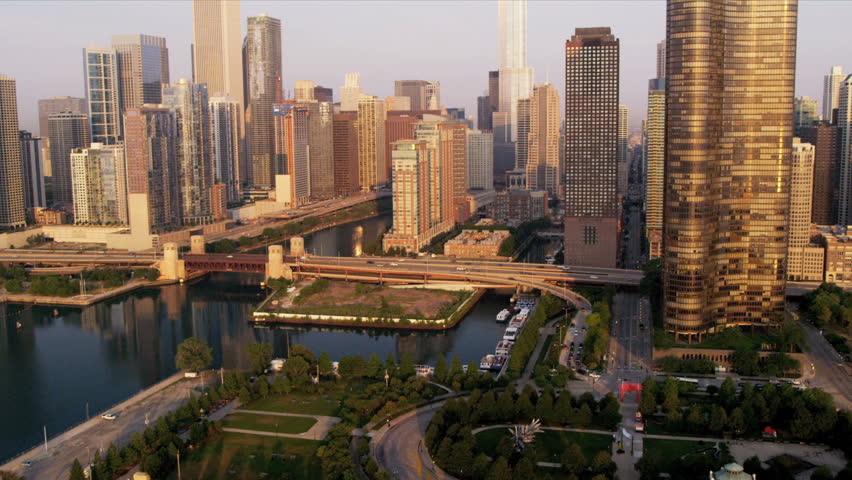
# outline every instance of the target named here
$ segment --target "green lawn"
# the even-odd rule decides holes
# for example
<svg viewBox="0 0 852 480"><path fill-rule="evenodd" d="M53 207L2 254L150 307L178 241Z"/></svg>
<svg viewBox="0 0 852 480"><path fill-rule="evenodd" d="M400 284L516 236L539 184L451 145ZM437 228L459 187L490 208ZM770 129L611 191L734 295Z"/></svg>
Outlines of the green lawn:
<svg viewBox="0 0 852 480"><path fill-rule="evenodd" d="M336 416L339 410L341 400L344 395L341 391L321 394L293 393L285 396L273 395L253 401L247 405L240 407L245 410L254 410L301 414L331 416Z"/></svg>
<svg viewBox="0 0 852 480"><path fill-rule="evenodd" d="M714 446L716 442L705 442L686 440L663 439L651 438L644 438L644 454L656 454L660 460L660 464L663 472L667 472L671 467L673 461L687 454Z"/></svg>
<svg viewBox="0 0 852 480"><path fill-rule="evenodd" d="M310 480L322 478L322 471L319 459L315 454L320 442L307 440L276 438L240 434L226 433L219 438L188 454L187 458L181 458L181 468L182 478L223 480L228 479L252 480L263 478L282 478L292 480ZM169 478L173 480L177 477L175 470ZM273 454L281 455L273 458Z"/></svg>
<svg viewBox="0 0 852 480"><path fill-rule="evenodd" d="M232 413L224 418L223 422L223 426L227 428L234 428L292 434L299 434L308 431L316 422L315 418L307 417L294 417L270 415L264 415L248 413Z"/></svg>
<svg viewBox="0 0 852 480"><path fill-rule="evenodd" d="M535 446L538 456L538 461L553 462L558 463L562 454L570 442L575 442L580 446L587 460L591 461L595 454L602 450L610 452L613 439L610 435L580 432L545 430L536 436ZM500 438L510 435L508 429L504 428L482 431L476 435L477 447L488 455L493 455Z"/></svg>

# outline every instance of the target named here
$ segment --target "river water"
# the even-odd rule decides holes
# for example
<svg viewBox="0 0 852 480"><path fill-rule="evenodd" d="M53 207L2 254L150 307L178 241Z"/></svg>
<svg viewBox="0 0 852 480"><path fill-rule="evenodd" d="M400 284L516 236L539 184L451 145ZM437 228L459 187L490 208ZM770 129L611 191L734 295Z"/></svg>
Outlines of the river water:
<svg viewBox="0 0 852 480"><path fill-rule="evenodd" d="M406 352L419 364L434 364L439 355L457 356L466 364L492 352L504 329L494 321L497 312L508 305L508 292L488 292L456 328L441 333L428 332L332 329L258 328L247 323L251 308L263 299L259 275L219 273L191 285L174 285L131 293L82 309L33 306L0 303L0 459L9 457L40 442L44 425L50 437L86 419L86 404L92 416L174 373L174 356L178 343L193 335L206 341L214 349L214 366L248 368L243 346L256 342L271 342L276 356L285 356L288 344L302 344L319 353L326 350L334 360L350 353L367 357L375 351L383 359L391 352L398 359ZM390 225L390 216L384 215L306 235L305 249L318 255L353 255Z"/></svg>

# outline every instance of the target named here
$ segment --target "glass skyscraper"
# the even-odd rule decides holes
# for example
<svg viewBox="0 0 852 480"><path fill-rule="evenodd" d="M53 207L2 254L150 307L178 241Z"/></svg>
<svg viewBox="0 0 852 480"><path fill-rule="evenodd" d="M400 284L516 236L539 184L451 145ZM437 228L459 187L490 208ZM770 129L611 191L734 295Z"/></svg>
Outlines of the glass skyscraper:
<svg viewBox="0 0 852 480"><path fill-rule="evenodd" d="M115 48L87 47L83 49L84 68L86 83L86 97L88 104L91 138L92 143L101 143L107 145L115 145L121 137L121 124L118 75L119 76L117 56Z"/></svg>

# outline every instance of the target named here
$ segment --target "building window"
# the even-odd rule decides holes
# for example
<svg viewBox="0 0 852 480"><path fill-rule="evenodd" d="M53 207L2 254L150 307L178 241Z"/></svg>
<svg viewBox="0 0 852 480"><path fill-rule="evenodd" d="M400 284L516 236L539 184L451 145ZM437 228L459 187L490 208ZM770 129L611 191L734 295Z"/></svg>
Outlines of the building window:
<svg viewBox="0 0 852 480"><path fill-rule="evenodd" d="M595 245L597 241L597 231L596 227L592 226L585 226L583 235L584 237L584 245Z"/></svg>

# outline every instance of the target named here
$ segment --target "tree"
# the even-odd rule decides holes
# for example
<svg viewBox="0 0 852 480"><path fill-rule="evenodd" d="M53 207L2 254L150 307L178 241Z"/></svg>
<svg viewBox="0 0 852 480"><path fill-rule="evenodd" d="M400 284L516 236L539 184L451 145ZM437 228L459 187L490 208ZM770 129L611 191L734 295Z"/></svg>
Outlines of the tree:
<svg viewBox="0 0 852 480"><path fill-rule="evenodd" d="M472 478L481 478L485 477L491 464L490 460L487 456L480 452L474 459L471 474Z"/></svg>
<svg viewBox="0 0 852 480"><path fill-rule="evenodd" d="M761 476L763 473L762 463L757 456L752 456L745 460L743 464L743 468L745 472L754 475L758 475L758 478L762 478Z"/></svg>
<svg viewBox="0 0 852 480"><path fill-rule="evenodd" d="M549 422L552 421L554 415L553 402L553 394L547 389L539 398L538 402L536 404L535 417L543 421Z"/></svg>
<svg viewBox="0 0 852 480"><path fill-rule="evenodd" d="M516 465L513 473L515 478L522 479L531 479L535 477L534 466L533 462L529 458L523 457Z"/></svg>
<svg viewBox="0 0 852 480"><path fill-rule="evenodd" d="M457 375L463 373L462 365L458 356L456 354L452 360L450 370L450 376L454 378Z"/></svg>
<svg viewBox="0 0 852 480"><path fill-rule="evenodd" d="M572 401L572 395L568 390L564 390L559 394L554 407L554 420L559 423L567 423L573 412Z"/></svg>
<svg viewBox="0 0 852 480"><path fill-rule="evenodd" d="M108 469L110 473L110 478L116 475L118 471L122 468L123 462L118 450L116 446L111 442L107 450L106 458L106 462Z"/></svg>
<svg viewBox="0 0 852 480"><path fill-rule="evenodd" d="M282 368L287 375L294 379L300 379L308 373L311 365L300 356L289 358Z"/></svg>
<svg viewBox="0 0 852 480"><path fill-rule="evenodd" d="M708 427L711 432L718 433L722 431L725 427L728 422L727 419L727 415L725 409L722 407L717 405L712 410Z"/></svg>
<svg viewBox="0 0 852 480"><path fill-rule="evenodd" d="M570 442L560 458L563 471L574 474L579 475L586 469L587 461L580 446L574 442Z"/></svg>
<svg viewBox="0 0 852 480"><path fill-rule="evenodd" d="M634 467L640 474L640 480L656 480L661 472L659 453L654 452L644 454L636 463Z"/></svg>
<svg viewBox="0 0 852 480"><path fill-rule="evenodd" d="M390 376L395 376L397 369L397 363L393 353L389 352L386 358L384 365L383 371L381 373L382 378L386 372Z"/></svg>
<svg viewBox="0 0 852 480"><path fill-rule="evenodd" d="M366 363L361 355L354 355L352 356L345 356L340 359L338 369L338 373L342 376L348 378L359 378L365 375Z"/></svg>
<svg viewBox="0 0 852 480"><path fill-rule="evenodd" d="M445 382L447 375L448 371L448 367L446 359L443 355L439 355L434 372L435 379L439 382Z"/></svg>
<svg viewBox="0 0 852 480"><path fill-rule="evenodd" d="M530 396L522 393L515 404L515 409L516 415L518 419L527 421L531 420L535 412L535 408L532 403Z"/></svg>
<svg viewBox="0 0 852 480"><path fill-rule="evenodd" d="M679 382L671 377L668 377L663 386L663 391L664 399L663 406L667 412L671 412L672 410L676 410L679 406L679 388L678 384Z"/></svg>
<svg viewBox="0 0 852 480"><path fill-rule="evenodd" d="M783 321L780 333L780 341L779 341L782 351L789 352L794 352L797 348L803 351L807 351L807 338L805 333L801 326L795 320L790 319Z"/></svg>
<svg viewBox="0 0 852 480"><path fill-rule="evenodd" d="M654 392L649 390L644 386L640 397L639 410L642 414L642 415L647 417L653 415L656 410L656 402ZM651 381L652 379L650 376L649 378Z"/></svg>
<svg viewBox="0 0 852 480"><path fill-rule="evenodd" d="M289 353L289 358L298 357L302 357L309 365L313 365L315 361L315 355L313 351L302 345L296 344L291 347Z"/></svg>
<svg viewBox="0 0 852 480"><path fill-rule="evenodd" d="M19 293L23 291L23 283L18 279L12 279L5 282L5 289L10 293Z"/></svg>
<svg viewBox="0 0 852 480"><path fill-rule="evenodd" d="M757 351L749 348L738 348L731 356L731 364L734 370L735 370L742 375L749 376L758 374L760 370L759 367L759 355Z"/></svg>
<svg viewBox="0 0 852 480"><path fill-rule="evenodd" d="M588 404L584 403L580 408L578 413L576 417L576 422L578 426L587 426L591 424L592 420L592 412Z"/></svg>
<svg viewBox="0 0 852 480"><path fill-rule="evenodd" d="M212 362L212 350L204 341L194 337L189 337L182 342L178 347L175 357L175 363L178 369L185 371L199 371L209 366Z"/></svg>
<svg viewBox="0 0 852 480"><path fill-rule="evenodd" d="M690 408L689 412L686 419L686 424L689 431L694 432L701 432L704 427L704 418L702 410L699 405L693 404Z"/></svg>
<svg viewBox="0 0 852 480"><path fill-rule="evenodd" d="M599 451L593 459L590 465L593 472L610 476L616 471L616 464L612 461L610 452L605 451Z"/></svg>
<svg viewBox="0 0 852 480"><path fill-rule="evenodd" d="M736 388L732 378L727 376L721 385L719 393L720 400L722 404L725 408L731 408L736 401Z"/></svg>
<svg viewBox="0 0 852 480"><path fill-rule="evenodd" d="M248 404L251 400L251 395L248 389L244 386L240 389L239 395L239 399L242 405L244 405Z"/></svg>
<svg viewBox="0 0 852 480"><path fill-rule="evenodd" d="M273 352L272 345L269 343L252 343L245 348L248 356L249 366L251 370L254 374L261 374L269 367Z"/></svg>
<svg viewBox="0 0 852 480"><path fill-rule="evenodd" d="M405 352L402 356L399 370L399 374L402 379L407 379L415 375L416 371L414 363L409 353Z"/></svg>
<svg viewBox="0 0 852 480"><path fill-rule="evenodd" d="M78 459L75 458L72 464L69 476L69 480L85 480L85 476L81 465Z"/></svg>
<svg viewBox="0 0 852 480"><path fill-rule="evenodd" d="M745 431L746 421L744 412L741 408L737 407L731 413L728 420L728 428L736 434L740 434Z"/></svg>
<svg viewBox="0 0 852 480"><path fill-rule="evenodd" d="M810 477L810 480L834 480L834 476L829 468L825 466L821 466L814 470Z"/></svg>
<svg viewBox="0 0 852 480"><path fill-rule="evenodd" d="M269 383L266 376L260 376L257 381L257 393L259 397L264 398L268 396L269 392Z"/></svg>
<svg viewBox="0 0 852 480"><path fill-rule="evenodd" d="M286 375L276 375L273 385L273 390L276 394L281 395L290 394L291 388L290 381Z"/></svg>
<svg viewBox="0 0 852 480"><path fill-rule="evenodd" d="M333 373L333 363L328 353L322 352L319 357L318 360L319 371L321 375L328 375Z"/></svg>
<svg viewBox="0 0 852 480"><path fill-rule="evenodd" d="M494 463L487 476L487 480L513 480L512 470L508 463L507 459L501 456Z"/></svg>
<svg viewBox="0 0 852 480"><path fill-rule="evenodd" d="M26 480L24 476L19 475L16 473L9 471L0 470L0 480Z"/></svg>
<svg viewBox="0 0 852 480"><path fill-rule="evenodd" d="M368 378L377 379L383 374L382 369L381 362L378 355L375 352L370 355L366 367L366 375Z"/></svg>

